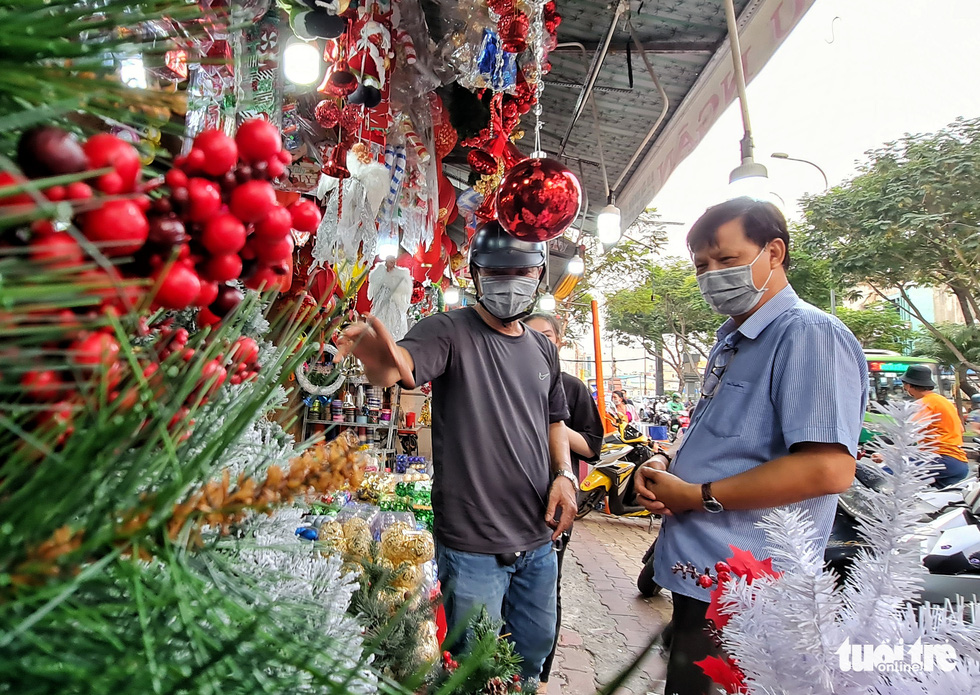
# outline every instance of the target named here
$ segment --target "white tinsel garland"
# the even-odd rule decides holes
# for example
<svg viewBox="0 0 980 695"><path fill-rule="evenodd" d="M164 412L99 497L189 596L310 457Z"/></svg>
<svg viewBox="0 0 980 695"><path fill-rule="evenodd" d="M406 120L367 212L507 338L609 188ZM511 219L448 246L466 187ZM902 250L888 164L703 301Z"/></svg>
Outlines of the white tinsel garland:
<svg viewBox="0 0 980 695"><path fill-rule="evenodd" d="M868 519L860 521L859 528L869 547L860 551L843 589L836 588L836 576L824 568L823 549L811 519L804 514L778 509L763 521L780 578L755 580L751 585L736 577L726 584L721 612L731 617L721 632L723 647L747 677L748 692L756 694L815 695L870 693L881 695L904 695L942 693L980 693L980 610L976 604L911 607L907 603L918 595L928 571L921 564L919 544L909 534L918 521L914 498L932 476L926 462L935 455L920 443L925 425L917 404L901 402L884 407L878 448L891 472L885 492L867 491ZM918 640L921 645L951 645L958 658L955 670L859 670L841 668L840 645L905 645L906 653Z"/></svg>

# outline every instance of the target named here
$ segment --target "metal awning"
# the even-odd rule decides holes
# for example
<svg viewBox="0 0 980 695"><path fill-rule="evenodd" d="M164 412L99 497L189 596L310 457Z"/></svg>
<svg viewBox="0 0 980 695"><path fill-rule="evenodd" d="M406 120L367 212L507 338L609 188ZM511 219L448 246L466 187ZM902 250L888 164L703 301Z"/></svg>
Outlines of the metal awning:
<svg viewBox="0 0 980 695"><path fill-rule="evenodd" d="M559 47L550 55L552 70L544 82L542 148L553 156L557 155L582 178L588 205L582 227L592 230L597 211L606 204L606 191L601 170L601 159L605 161L609 186L622 213L624 227L633 222L654 197L674 169L694 148L736 95L723 0L612 0L557 0L563 20L558 32ZM812 4L814 0L735 0L746 80L757 74ZM651 132L665 105L627 28L631 26L670 103L660 124ZM469 172L463 164L447 164L447 174L465 181ZM738 142L732 142L732 169L740 163ZM529 134L533 131L533 116L527 116L523 125ZM599 118L593 117L593 98Z"/></svg>

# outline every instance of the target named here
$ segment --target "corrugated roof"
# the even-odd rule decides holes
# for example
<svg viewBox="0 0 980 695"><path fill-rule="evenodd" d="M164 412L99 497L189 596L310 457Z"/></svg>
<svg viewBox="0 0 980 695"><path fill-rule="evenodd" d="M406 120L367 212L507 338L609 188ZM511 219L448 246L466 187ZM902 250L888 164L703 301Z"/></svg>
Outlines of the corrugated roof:
<svg viewBox="0 0 980 695"><path fill-rule="evenodd" d="M594 214L605 204L606 192L600 167L599 142L600 138L610 186L630 199L623 206L624 225L630 223L655 194L666 175L651 175L652 167L668 172L689 151L679 151L667 168L653 156L662 144L658 139L670 129L676 130L678 111L682 119L701 118L682 106L706 72L731 66L723 0L675 0L624 2L623 10L614 27L607 52L599 68L592 94L598 110L598 125L590 103L581 100L593 64L606 39L616 13L617 1L558 0L558 9L564 20L558 30L559 48L550 55L552 70L546 78L542 102L542 149L563 159L581 178L588 197L589 211L584 227L594 228ZM758 21L773 24L763 30L772 34L751 58L759 69L814 0L734 0L741 28L760 14ZM654 137L644 147L642 141L661 113L664 104L640 56L634 49L626 23L627 17L670 101L668 112ZM447 164L447 173L465 181L470 172L456 157L456 164ZM431 25L438 25L439 9L434 0L423 0ZM529 114L522 123L528 137L520 146L529 152L534 118ZM712 109L712 123L733 97L727 88L720 108ZM732 167L738 164L738 143L732 143ZM571 125L577 108L582 112Z"/></svg>

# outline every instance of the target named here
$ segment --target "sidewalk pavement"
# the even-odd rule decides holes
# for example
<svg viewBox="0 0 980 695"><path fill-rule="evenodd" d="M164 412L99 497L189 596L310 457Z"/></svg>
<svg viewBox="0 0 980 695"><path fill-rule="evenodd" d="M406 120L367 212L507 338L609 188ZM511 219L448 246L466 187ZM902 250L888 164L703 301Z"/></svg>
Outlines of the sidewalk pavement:
<svg viewBox="0 0 980 695"><path fill-rule="evenodd" d="M643 599L636 588L636 578L642 566L641 558L659 531L659 521L654 520L651 534L649 519L618 518L595 513L575 523L572 540L565 555L562 588L563 624L548 695L591 695L625 669L662 630L669 620L672 608L669 594ZM653 648L642 661L639 668L618 692L624 695L663 695L665 663L659 650Z"/></svg>

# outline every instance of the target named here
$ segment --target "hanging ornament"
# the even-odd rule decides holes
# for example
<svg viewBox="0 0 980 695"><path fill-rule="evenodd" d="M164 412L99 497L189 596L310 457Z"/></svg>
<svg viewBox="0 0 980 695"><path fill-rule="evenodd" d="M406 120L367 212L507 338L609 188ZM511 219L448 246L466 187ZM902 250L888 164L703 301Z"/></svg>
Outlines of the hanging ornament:
<svg viewBox="0 0 980 695"><path fill-rule="evenodd" d="M498 167L497 161L491 153L485 150L479 149L473 149L467 155L467 161L472 170L481 175L488 175L493 174L497 171Z"/></svg>
<svg viewBox="0 0 980 695"><path fill-rule="evenodd" d="M356 90L359 85L355 76L346 66L345 62L339 62L329 71L324 81L321 85L318 91L333 97L342 98L346 98Z"/></svg>
<svg viewBox="0 0 980 695"><path fill-rule="evenodd" d="M498 26L503 50L510 53L520 53L526 50L528 46L528 31L530 23L527 15L521 12L504 16L500 19Z"/></svg>
<svg viewBox="0 0 980 695"><path fill-rule="evenodd" d="M325 99L318 103L314 110L314 116L317 123L322 127L326 129L332 129L336 127L340 121L341 117L341 111L335 102L329 99Z"/></svg>
<svg viewBox="0 0 980 695"><path fill-rule="evenodd" d="M582 196L580 183L570 170L554 159L527 159L513 168L504 176L496 196L496 207L500 224L510 234L522 240L545 241L558 237L574 220L579 212Z"/></svg>
<svg viewBox="0 0 980 695"><path fill-rule="evenodd" d="M350 172L346 166L347 150L342 144L338 144L331 149L330 155L321 170L323 174L341 180L350 177Z"/></svg>
<svg viewBox="0 0 980 695"><path fill-rule="evenodd" d="M522 153L513 142L508 141L503 149L502 156L505 171L509 171L515 166L521 162L526 160L527 156Z"/></svg>

